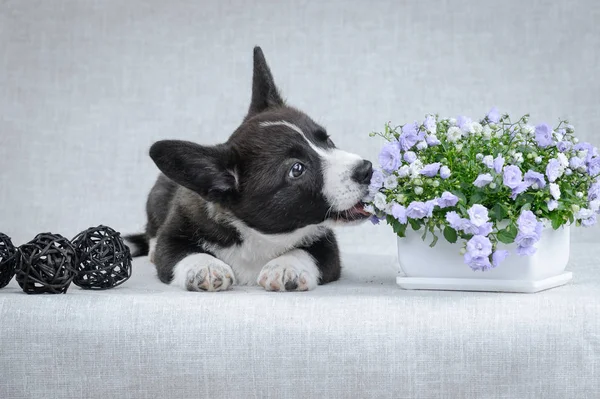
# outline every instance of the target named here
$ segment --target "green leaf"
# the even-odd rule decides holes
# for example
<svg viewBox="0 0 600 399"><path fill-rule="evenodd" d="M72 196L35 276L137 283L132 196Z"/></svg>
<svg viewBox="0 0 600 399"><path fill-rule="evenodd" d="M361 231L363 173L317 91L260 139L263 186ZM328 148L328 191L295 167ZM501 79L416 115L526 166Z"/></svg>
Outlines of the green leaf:
<svg viewBox="0 0 600 399"><path fill-rule="evenodd" d="M406 230L407 226L406 224L402 224L396 219L392 216L388 215L386 219L389 225L391 225L393 230L399 237L404 238L406 235Z"/></svg>
<svg viewBox="0 0 600 399"><path fill-rule="evenodd" d="M443 232L444 237L448 242L452 243L456 243L458 238L456 230L448 226L446 226Z"/></svg>
<svg viewBox="0 0 600 399"><path fill-rule="evenodd" d="M452 191L453 194L457 196L462 203L466 204L467 202L465 195L460 191Z"/></svg>
<svg viewBox="0 0 600 399"><path fill-rule="evenodd" d="M517 226L513 223L512 223L504 229L499 231L497 235L497 239L501 242L506 244L510 244L513 243L517 235L518 231Z"/></svg>
<svg viewBox="0 0 600 399"><path fill-rule="evenodd" d="M479 204L483 203L485 199L485 195L483 193L479 192L475 192L475 193L471 195L470 200L470 205Z"/></svg>
<svg viewBox="0 0 600 399"><path fill-rule="evenodd" d="M532 210L531 209L532 205L529 201L528 203L525 203L521 208L522 213L524 211Z"/></svg>
<svg viewBox="0 0 600 399"><path fill-rule="evenodd" d="M409 219L409 222L414 231L416 231L420 229L421 225L419 221L414 219Z"/></svg>
<svg viewBox="0 0 600 399"><path fill-rule="evenodd" d="M551 224L553 229L556 230L564 223L564 219L558 213L554 213L550 216Z"/></svg>
<svg viewBox="0 0 600 399"><path fill-rule="evenodd" d="M496 221L500 221L504 219L508 216L506 211L503 206L499 203L496 203L492 209L491 213L495 219Z"/></svg>

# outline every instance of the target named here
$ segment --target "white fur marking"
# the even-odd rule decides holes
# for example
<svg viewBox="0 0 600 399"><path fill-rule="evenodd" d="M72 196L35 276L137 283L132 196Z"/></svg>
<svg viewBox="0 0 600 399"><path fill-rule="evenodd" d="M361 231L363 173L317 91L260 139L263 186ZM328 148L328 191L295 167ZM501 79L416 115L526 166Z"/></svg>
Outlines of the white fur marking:
<svg viewBox="0 0 600 399"><path fill-rule="evenodd" d="M235 245L225 248L215 245L203 243L203 248L211 253L231 266L235 274L237 283L241 285L253 285L257 283L257 278L263 266L272 260L301 245L307 245L325 234L332 225L329 221L316 225L306 226L289 233L281 234L263 234L249 227L239 220L230 221L240 233L243 241L241 245Z"/></svg>
<svg viewBox="0 0 600 399"><path fill-rule="evenodd" d="M149 259L151 263L154 263L154 258L157 240L157 238L151 238L149 241L149 254L148 252Z"/></svg>
<svg viewBox="0 0 600 399"><path fill-rule="evenodd" d="M320 275L320 271L316 265L313 257L304 250L295 249L274 259L266 264L261 271L256 282L268 291L305 291L313 289L317 287Z"/></svg>
<svg viewBox="0 0 600 399"><path fill-rule="evenodd" d="M173 279L170 285L175 285L190 291L221 291L226 290L232 286L235 282L235 277L231 267L222 261L208 254L194 254L186 257L176 264L173 270Z"/></svg>
<svg viewBox="0 0 600 399"><path fill-rule="evenodd" d="M353 170L359 165L362 160L361 156L337 149L331 149L325 150L315 146L298 126L289 122L281 120L282 121L273 121L261 122L260 126L266 127L271 126L285 126L300 134L310 146L321 158L323 162L323 170L324 180L323 193L331 207L332 211L341 211L348 210L359 202L366 195L365 188L351 178Z"/></svg>

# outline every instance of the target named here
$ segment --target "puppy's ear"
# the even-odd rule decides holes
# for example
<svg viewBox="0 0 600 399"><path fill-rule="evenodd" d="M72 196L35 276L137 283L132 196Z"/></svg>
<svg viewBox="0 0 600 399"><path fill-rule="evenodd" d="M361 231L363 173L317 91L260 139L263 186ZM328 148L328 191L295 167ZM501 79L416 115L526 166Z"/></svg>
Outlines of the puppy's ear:
<svg viewBox="0 0 600 399"><path fill-rule="evenodd" d="M261 48L257 46L254 50L253 82L252 87L252 99L246 119L251 117L271 107L277 107L285 104L279 93L270 70L268 66Z"/></svg>
<svg viewBox="0 0 600 399"><path fill-rule="evenodd" d="M199 194L207 200L212 202L227 203L237 195L237 186L235 174L234 159L232 151L225 145L206 147L188 141L172 140L163 140L153 144L150 149L150 156L159 169L169 178L175 182Z"/></svg>

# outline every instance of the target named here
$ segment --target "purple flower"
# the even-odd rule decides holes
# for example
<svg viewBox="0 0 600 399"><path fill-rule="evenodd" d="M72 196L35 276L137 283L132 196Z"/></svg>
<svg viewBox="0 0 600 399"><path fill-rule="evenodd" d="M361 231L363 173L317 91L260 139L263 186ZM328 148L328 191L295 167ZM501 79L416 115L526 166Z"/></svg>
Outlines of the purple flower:
<svg viewBox="0 0 600 399"><path fill-rule="evenodd" d="M442 193L441 197L437 200L437 205L441 208L445 208L454 206L458 203L459 199L457 196L451 193L446 191L447 192Z"/></svg>
<svg viewBox="0 0 600 399"><path fill-rule="evenodd" d="M455 211L451 211L445 214L447 215L445 216L446 220L452 228L459 231L462 224L462 218Z"/></svg>
<svg viewBox="0 0 600 399"><path fill-rule="evenodd" d="M489 256L474 257L467 253L464 256L465 263L468 264L471 269L475 271L479 270L483 271L488 270L492 268L492 266L489 260Z"/></svg>
<svg viewBox="0 0 600 399"><path fill-rule="evenodd" d="M492 263L494 267L496 267L505 260L508 255L510 254L509 251L505 250L496 250L492 255Z"/></svg>
<svg viewBox="0 0 600 399"><path fill-rule="evenodd" d="M480 230L481 228L475 225L468 219L463 218L462 220L461 218L461 224L459 228L459 230L463 231L466 234L476 235L480 234Z"/></svg>
<svg viewBox="0 0 600 399"><path fill-rule="evenodd" d="M423 202L417 201L413 201L415 202L410 203L407 209L406 214L407 217L413 219L422 219L426 217L430 212L431 206Z"/></svg>
<svg viewBox="0 0 600 399"><path fill-rule="evenodd" d="M590 187L588 191L588 201L590 201L590 202L595 200L600 199L600 182L594 182Z"/></svg>
<svg viewBox="0 0 600 399"><path fill-rule="evenodd" d="M518 166L510 165L504 168L503 181L504 185L512 189L517 188L522 181L522 173Z"/></svg>
<svg viewBox="0 0 600 399"><path fill-rule="evenodd" d="M494 123L498 123L500 119L500 115L499 111L497 107L493 107L488 113L487 115L487 119L491 122Z"/></svg>
<svg viewBox="0 0 600 399"><path fill-rule="evenodd" d="M592 176L597 176L600 172L600 157L594 157L589 161L588 168L588 174Z"/></svg>
<svg viewBox="0 0 600 399"><path fill-rule="evenodd" d="M576 151L587 151L586 162L589 162L591 158L595 155L596 155L597 150L593 147L593 145L587 142L582 142L577 144L572 148Z"/></svg>
<svg viewBox="0 0 600 399"><path fill-rule="evenodd" d="M558 208L559 205L557 200L553 199L547 202L547 206L549 211L552 211Z"/></svg>
<svg viewBox="0 0 600 399"><path fill-rule="evenodd" d="M536 231L539 229L541 233L542 223L538 221L534 213L530 209L522 212L517 221L517 224L519 228L519 232L526 233L531 233Z"/></svg>
<svg viewBox="0 0 600 399"><path fill-rule="evenodd" d="M446 167L445 165L440 168L440 177L445 180L446 179L450 178L451 172L447 165Z"/></svg>
<svg viewBox="0 0 600 399"><path fill-rule="evenodd" d="M433 134L435 134L437 129L435 117L431 116L433 115L428 115L425 120L423 124L427 131Z"/></svg>
<svg viewBox="0 0 600 399"><path fill-rule="evenodd" d="M390 142L385 145L382 149L379 155L379 161L382 168L386 171L390 173L398 169L401 164L401 157L400 150L398 142Z"/></svg>
<svg viewBox="0 0 600 399"><path fill-rule="evenodd" d="M477 187L481 188L485 186L486 186L493 181L493 177L488 173L484 173L486 174L480 174L474 182L473 184Z"/></svg>
<svg viewBox="0 0 600 399"><path fill-rule="evenodd" d="M371 178L370 185L370 189L371 187L375 191L379 190L383 185L385 178L383 174L380 170L374 170L374 171Z"/></svg>
<svg viewBox="0 0 600 399"><path fill-rule="evenodd" d="M407 211L406 207L403 206L396 203L395 202L392 206L391 210L392 216L396 219L402 224L406 224L407 222Z"/></svg>
<svg viewBox="0 0 600 399"><path fill-rule="evenodd" d="M467 212L470 218L470 222L477 227L484 225L489 219L488 209L484 206L480 204L475 204Z"/></svg>
<svg viewBox="0 0 600 399"><path fill-rule="evenodd" d="M523 193L524 192L529 188L529 184L526 182L520 182L516 187L512 189L511 195L511 199L515 200L519 194Z"/></svg>
<svg viewBox="0 0 600 399"><path fill-rule="evenodd" d="M424 166L422 170L421 169L420 174L428 177L432 177L436 176L440 168L441 164L441 163L437 162L435 163L429 164Z"/></svg>
<svg viewBox="0 0 600 399"><path fill-rule="evenodd" d="M584 166L585 162L585 160L581 158L577 157L572 157L569 161L569 167L574 170L576 170L581 167Z"/></svg>
<svg viewBox="0 0 600 399"><path fill-rule="evenodd" d="M494 164L493 162L495 172L499 174L501 173L505 162L505 160L501 153L494 159Z"/></svg>
<svg viewBox="0 0 600 399"><path fill-rule="evenodd" d="M375 215L373 215L369 217L369 221L374 225L378 225L380 223L380 219Z"/></svg>
<svg viewBox="0 0 600 399"><path fill-rule="evenodd" d="M402 132L399 138L400 146L403 151L407 151L411 149L416 143L422 139L418 134L416 122L412 124L407 124L402 127Z"/></svg>
<svg viewBox="0 0 600 399"><path fill-rule="evenodd" d="M536 126L535 131L536 140L539 146L543 148L553 145L554 143L552 135L552 129L549 125L545 124L541 124Z"/></svg>
<svg viewBox="0 0 600 399"><path fill-rule="evenodd" d="M483 157L482 162L484 165L490 169L492 169L494 166L494 160L493 156L489 155Z"/></svg>
<svg viewBox="0 0 600 399"><path fill-rule="evenodd" d="M426 139L426 143L430 146L436 146L442 143L440 141L435 135L427 135L425 139Z"/></svg>
<svg viewBox="0 0 600 399"><path fill-rule="evenodd" d="M427 217L432 217L433 215L433 211L434 207L438 205L438 200L436 199L432 200L430 200L425 202L426 207L427 211Z"/></svg>
<svg viewBox="0 0 600 399"><path fill-rule="evenodd" d="M458 116L457 119L457 125L463 132L467 132L471 129L472 119L465 116Z"/></svg>
<svg viewBox="0 0 600 399"><path fill-rule="evenodd" d="M531 170L530 170L525 173L524 180L529 186L537 185L537 189L541 189L545 187L546 183L544 175L538 172Z"/></svg>
<svg viewBox="0 0 600 399"><path fill-rule="evenodd" d="M412 151L408 151L404 153L404 160L410 164L411 164L416 161L417 157L415 153Z"/></svg>
<svg viewBox="0 0 600 399"><path fill-rule="evenodd" d="M523 256L530 256L536 253L537 250L533 245L529 246L524 246L518 245L516 251L518 255Z"/></svg>
<svg viewBox="0 0 600 399"><path fill-rule="evenodd" d="M554 158L549 161L546 170L546 174L550 182L555 182L561 174L562 172L562 166L559 160Z"/></svg>
<svg viewBox="0 0 600 399"><path fill-rule="evenodd" d="M590 227L596 224L597 222L597 216L595 213L586 219L582 219L581 221L581 225L585 227Z"/></svg>
<svg viewBox="0 0 600 399"><path fill-rule="evenodd" d="M572 145L572 143L568 141L562 141L557 144L557 147L560 152L565 152L571 149Z"/></svg>
<svg viewBox="0 0 600 399"><path fill-rule="evenodd" d="M492 244L490 240L486 237L478 235L474 235L467 243L466 248L468 253L473 257L489 256L492 252Z"/></svg>
<svg viewBox="0 0 600 399"><path fill-rule="evenodd" d="M485 236L487 237L493 230L493 223L489 222L486 223L479 227L477 235Z"/></svg>

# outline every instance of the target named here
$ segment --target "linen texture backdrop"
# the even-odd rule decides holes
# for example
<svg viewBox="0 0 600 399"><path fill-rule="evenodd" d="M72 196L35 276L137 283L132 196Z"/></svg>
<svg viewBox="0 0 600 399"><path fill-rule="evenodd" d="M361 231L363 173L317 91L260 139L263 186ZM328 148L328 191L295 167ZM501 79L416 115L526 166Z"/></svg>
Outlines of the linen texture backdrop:
<svg viewBox="0 0 600 399"><path fill-rule="evenodd" d="M210 145L224 141L242 120L250 99L252 46L261 45L283 94L294 104L325 125L338 146L376 161L381 141L368 137L368 132L382 128L386 120L402 123L422 118L426 112L481 117L492 105L517 116L530 111L532 122L556 122L559 117L568 117L582 138L598 144L600 85L598 75L600 36L600 3L592 0L564 1L372 1L179 1L147 1L2 0L0 8L0 229L21 244L43 230L71 236L92 225L107 224L124 233L140 231L145 223L144 202L158 172L146 153L155 140L170 138L187 139ZM342 252L395 253L395 238L388 227L365 225L339 231Z"/></svg>

